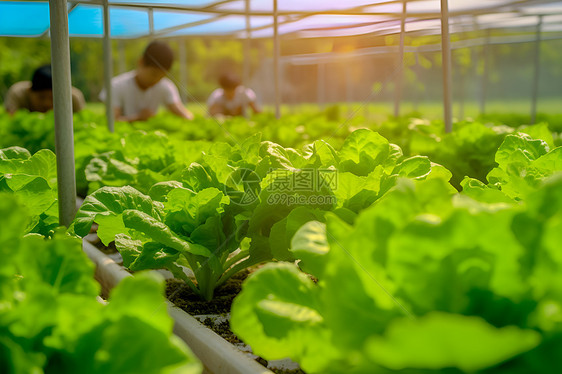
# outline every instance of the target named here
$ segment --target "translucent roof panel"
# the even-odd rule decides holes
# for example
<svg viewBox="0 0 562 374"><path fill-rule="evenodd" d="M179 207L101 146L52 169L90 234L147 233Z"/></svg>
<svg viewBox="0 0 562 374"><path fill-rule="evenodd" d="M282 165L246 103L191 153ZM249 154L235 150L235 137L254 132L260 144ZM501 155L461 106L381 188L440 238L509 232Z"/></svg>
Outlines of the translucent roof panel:
<svg viewBox="0 0 562 374"><path fill-rule="evenodd" d="M180 36L223 35L245 38L245 0L110 0L111 38L133 38L155 34L164 37ZM403 5L397 0L279 0L280 22L279 33L303 36L325 37L366 34L381 34L399 32L400 26L398 21ZM449 0L451 30L467 30L476 24L481 28L492 28L527 29L538 22L538 15L544 15L544 31L560 28L558 18L551 18L562 14L562 0ZM0 36L25 36L34 37L42 35L49 30L49 9L47 1L12 1L0 0ZM69 0L69 30L71 36L103 37L101 0ZM408 0L407 32L437 32L441 0ZM271 37L273 33L271 16L273 0L250 0L252 37Z"/></svg>
<svg viewBox="0 0 562 374"><path fill-rule="evenodd" d="M111 19L110 35L114 37L127 37L142 36L149 27L147 13L142 10L135 10L115 8L110 10L110 21ZM78 5L69 15L69 31L71 35L78 36L96 36L103 35L103 8L99 6L83 5Z"/></svg>
<svg viewBox="0 0 562 374"><path fill-rule="evenodd" d="M243 31L246 27L246 20L244 16L226 16L226 17L218 19L216 21L176 31L166 35L167 36L203 35L221 35L230 34ZM271 25L272 21L271 17L264 17L254 16L251 20L251 27L261 27Z"/></svg>
<svg viewBox="0 0 562 374"><path fill-rule="evenodd" d="M328 36L339 35L343 33L349 35L363 34L372 30L384 22L391 22L399 26L401 22L381 16L366 16L322 15L315 15L293 22L279 25L279 33L284 34L293 33L298 31L315 33L323 32ZM254 37L271 37L273 33L273 28L272 27L252 33Z"/></svg>
<svg viewBox="0 0 562 374"><path fill-rule="evenodd" d="M301 0L278 0L278 10L281 12L312 12L341 10L369 5L379 2L383 0ZM273 12L273 0L251 0L250 5L252 11ZM244 10L245 4L245 0L237 0L220 6L219 9L230 10Z"/></svg>

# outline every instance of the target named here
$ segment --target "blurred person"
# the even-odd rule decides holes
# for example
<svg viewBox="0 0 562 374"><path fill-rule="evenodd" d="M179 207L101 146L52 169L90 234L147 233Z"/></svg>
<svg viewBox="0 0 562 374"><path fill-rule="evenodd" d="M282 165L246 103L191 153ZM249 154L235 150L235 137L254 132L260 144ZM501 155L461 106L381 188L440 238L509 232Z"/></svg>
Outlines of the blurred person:
<svg viewBox="0 0 562 374"><path fill-rule="evenodd" d="M130 122L147 120L155 115L161 105L165 106L168 110L179 117L191 120L194 116L183 105L176 87L171 80L165 77L172 65L174 57L173 52L167 44L161 41L152 41L146 48L138 63L136 69L122 74L113 78L111 82L112 88L112 104L116 120ZM105 98L105 90L101 91L100 98L103 102Z"/></svg>
<svg viewBox="0 0 562 374"><path fill-rule="evenodd" d="M255 92L249 88L243 86L238 76L231 73L225 73L219 77L219 82L220 88L216 89L210 96L207 103L210 116L224 115L227 116L246 116L246 110L249 106L255 114L262 112L257 103L257 98Z"/></svg>
<svg viewBox="0 0 562 374"><path fill-rule="evenodd" d="M31 81L21 81L16 83L10 87L5 97L4 104L7 112L11 114L20 109L26 109L32 112L40 112L44 113L53 109L52 74L50 65L43 65L35 70ZM85 102L82 92L76 88L72 86L72 98L73 112L77 112L84 108Z"/></svg>

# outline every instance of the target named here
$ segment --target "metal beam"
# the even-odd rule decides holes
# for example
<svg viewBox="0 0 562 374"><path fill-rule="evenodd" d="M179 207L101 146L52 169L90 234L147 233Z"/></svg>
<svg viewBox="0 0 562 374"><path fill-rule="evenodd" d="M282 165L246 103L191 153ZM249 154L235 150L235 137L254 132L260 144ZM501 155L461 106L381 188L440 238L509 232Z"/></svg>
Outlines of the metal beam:
<svg viewBox="0 0 562 374"><path fill-rule="evenodd" d="M278 28L278 0L273 0L273 5L274 13L273 11L274 27L274 54L273 58L274 74L274 85L275 107L275 115L278 120L281 115L280 110L281 98L280 85L281 81L280 76L279 62L280 58L280 44Z"/></svg>
<svg viewBox="0 0 562 374"><path fill-rule="evenodd" d="M445 128L445 132L448 133L452 131L452 98L451 56L449 26L448 0L441 0L441 23L442 59L443 81L443 104Z"/></svg>
<svg viewBox="0 0 562 374"><path fill-rule="evenodd" d="M114 132L114 118L112 92L111 79L113 75L113 64L111 43L110 34L110 20L108 0L104 0L103 15L103 26L104 36L103 40L104 60L104 72L105 94L105 101L106 119L109 132Z"/></svg>
<svg viewBox="0 0 562 374"><path fill-rule="evenodd" d="M395 82L394 112L394 117L399 117L400 113L400 104L402 97L403 82L404 64L404 55L405 33L406 32L405 28L407 8L407 1L405 0L402 3L402 7L401 26L398 58L397 65L397 70Z"/></svg>
<svg viewBox="0 0 562 374"><path fill-rule="evenodd" d="M534 63L534 77L532 89L531 117L531 124L536 124L537 109L537 105L539 89L540 69L540 63L541 41L541 32L543 20L543 16L539 16L537 27L535 44Z"/></svg>
<svg viewBox="0 0 562 374"><path fill-rule="evenodd" d="M68 227L74 219L76 208L76 187L74 150L72 94L68 18L67 0L51 0L49 3L51 31L51 51L53 86L53 96L55 127L55 147L56 151L59 221L61 225Z"/></svg>

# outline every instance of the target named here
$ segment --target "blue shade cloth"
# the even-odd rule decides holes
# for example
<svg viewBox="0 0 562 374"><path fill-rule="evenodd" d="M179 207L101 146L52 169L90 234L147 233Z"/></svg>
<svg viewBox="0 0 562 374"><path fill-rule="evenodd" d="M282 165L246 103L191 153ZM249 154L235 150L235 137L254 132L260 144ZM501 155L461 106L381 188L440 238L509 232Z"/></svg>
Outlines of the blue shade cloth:
<svg viewBox="0 0 562 374"><path fill-rule="evenodd" d="M228 2L217 0L110 0L111 38L134 38L150 35L148 7L153 6L154 31L159 37L176 36L226 35L245 38L245 0L235 0ZM328 37L367 34L392 34L400 31L400 24L390 15L399 15L403 7L398 1L388 4L388 0L279 0L280 22L279 34L293 34L305 37ZM515 0L449 0L452 30L473 27L476 20L479 28L498 27L513 29L529 29L538 22L537 14L544 14L543 31L558 31L562 29L562 1L531 0L508 5ZM38 37L49 30L49 9L47 1L0 1L0 36ZM88 0L84 0L69 12L69 36L103 37L102 8L98 0L88 5ZM434 18L440 13L440 0L419 0L408 3L407 32L440 33L439 20ZM251 27L261 29L252 31L252 37L271 37L273 32L271 15L263 15L272 11L273 0L250 0L250 10L262 14L251 16ZM383 13L379 15L361 15L313 14L304 16L303 12L341 11L345 9L353 9L359 13ZM469 16L455 17L455 12L470 12ZM420 15L433 15L431 20L420 20ZM165 9L168 7L189 7L185 10ZM286 22L290 13L295 11L291 22ZM191 27L177 29L187 25Z"/></svg>
<svg viewBox="0 0 562 374"><path fill-rule="evenodd" d="M111 20L110 35L113 37L133 37L145 35L149 25L147 11L139 10L134 10L118 8L110 9L110 22ZM103 35L103 9L101 6L79 5L69 15L69 34L75 36L99 36Z"/></svg>
<svg viewBox="0 0 562 374"><path fill-rule="evenodd" d="M40 35L48 28L50 23L49 18L49 8L48 3L10 2L0 2L0 35L11 36L33 36Z"/></svg>

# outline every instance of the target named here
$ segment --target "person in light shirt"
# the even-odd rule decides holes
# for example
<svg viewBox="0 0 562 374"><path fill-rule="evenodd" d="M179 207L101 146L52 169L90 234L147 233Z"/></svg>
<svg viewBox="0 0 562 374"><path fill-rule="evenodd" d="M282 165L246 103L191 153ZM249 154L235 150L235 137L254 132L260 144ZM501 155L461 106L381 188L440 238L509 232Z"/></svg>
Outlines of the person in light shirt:
<svg viewBox="0 0 562 374"><path fill-rule="evenodd" d="M262 110L258 107L256 95L254 91L241 85L240 79L235 75L231 73L225 73L219 77L219 84L221 88L216 89L210 96L207 103L210 116L216 116L220 115L229 116L247 116L246 112L248 107L252 109L254 113L258 113Z"/></svg>
<svg viewBox="0 0 562 374"><path fill-rule="evenodd" d="M146 48L138 63L136 70L124 73L113 78L111 82L112 88L112 104L116 121L146 121L155 115L161 105L165 106L169 111L178 116L189 120L193 119L193 115L183 106L176 86L166 76L172 65L174 57L173 52L166 43L159 41L152 41ZM100 93L100 100L105 100L105 90Z"/></svg>

